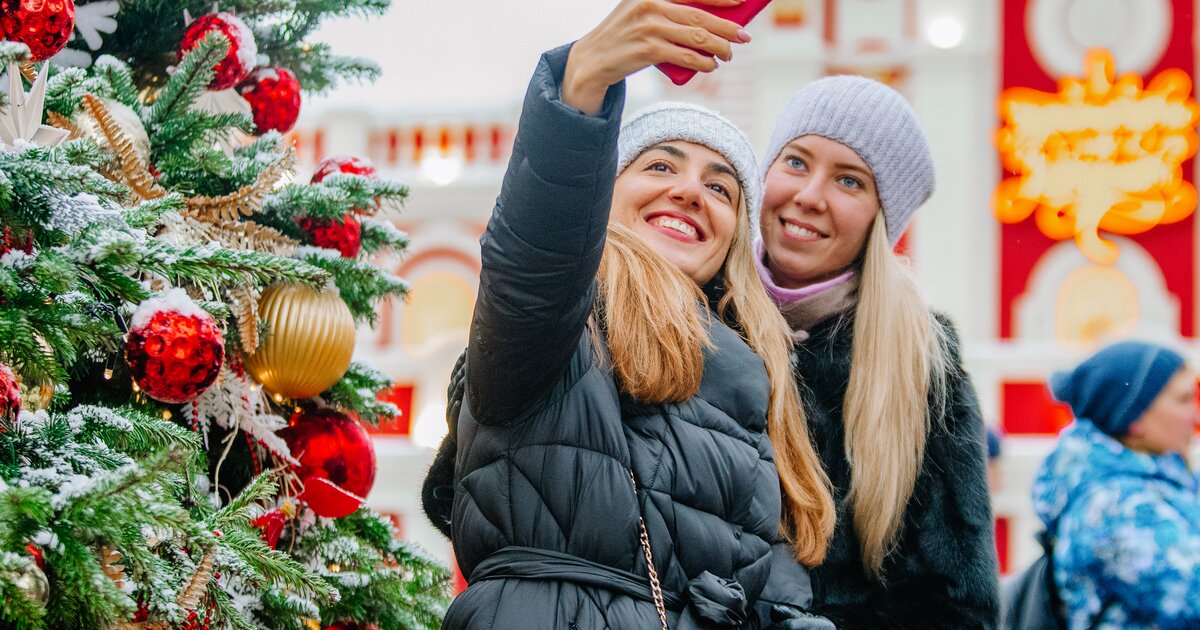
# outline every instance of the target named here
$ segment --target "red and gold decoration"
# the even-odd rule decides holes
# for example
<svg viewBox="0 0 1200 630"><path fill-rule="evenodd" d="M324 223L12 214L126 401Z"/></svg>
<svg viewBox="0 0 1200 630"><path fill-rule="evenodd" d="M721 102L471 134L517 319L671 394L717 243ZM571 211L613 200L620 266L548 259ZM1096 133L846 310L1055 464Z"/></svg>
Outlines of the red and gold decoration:
<svg viewBox="0 0 1200 630"><path fill-rule="evenodd" d="M14 249L22 251L28 254L32 254L34 243L32 230L19 229L15 231L6 225L0 233L0 256L6 254Z"/></svg>
<svg viewBox="0 0 1200 630"><path fill-rule="evenodd" d="M239 17L227 12L217 12L201 16L192 21L185 32L177 53L177 59L181 59L211 32L216 31L222 33L229 41L229 48L225 56L215 67L215 76L208 86L210 90L222 90L233 88L247 78L255 66L257 58L257 45L250 29Z"/></svg>
<svg viewBox="0 0 1200 630"><path fill-rule="evenodd" d="M277 546L279 540L289 520L294 517L296 513L294 504L289 501L284 503L281 507L269 511L257 517L251 521L251 525L259 529L262 534L263 541L273 549Z"/></svg>
<svg viewBox="0 0 1200 630"><path fill-rule="evenodd" d="M0 364L0 418L9 421L15 421L19 415L21 408L20 388L15 376L8 366Z"/></svg>
<svg viewBox="0 0 1200 630"><path fill-rule="evenodd" d="M75 26L75 4L73 0L0 0L0 35L4 39L23 43L29 47L33 61L44 61L63 49L69 41Z"/></svg>
<svg viewBox="0 0 1200 630"><path fill-rule="evenodd" d="M1196 210L1197 189L1182 177L1182 163L1194 155L1197 147L1196 123L1200 118L1200 106L1190 97L1192 82L1186 74L1174 68L1161 72L1143 89L1142 77L1129 73L1114 79L1114 61L1109 51L1099 49L1088 52L1084 77L1063 77L1055 94L1024 88L1010 88L1000 96L1000 111L1004 124L996 138L1005 169L1019 174L1002 180L995 193L995 212L1003 223L1018 223L1033 215L1040 232L1055 240L1074 238L1081 251L1096 264L1113 264L1119 254L1117 246L1099 235L1100 230L1118 234L1141 234L1161 224L1177 223Z"/></svg>
<svg viewBox="0 0 1200 630"><path fill-rule="evenodd" d="M285 68L269 67L259 67L252 72L247 79L238 86L237 91L250 105L257 133L262 134L272 130L285 133L292 129L298 118L301 105L301 85L293 73Z"/></svg>
<svg viewBox="0 0 1200 630"><path fill-rule="evenodd" d="M135 382L150 397L165 403L182 403L194 400L216 380L224 357L223 336L210 315L195 305L182 289L171 289L161 296L144 302L134 314L128 335L125 355Z"/></svg>
<svg viewBox="0 0 1200 630"><path fill-rule="evenodd" d="M1178 312L1178 335L1187 338L1196 335L1196 254L1193 153L1196 147L1196 103L1190 99L1191 81L1196 66L1195 5L1191 0L1112 0L1113 11L1096 11L1089 0L1009 0L1002 3L1001 98L998 143L1003 168L996 197L999 225L997 318L999 339L1021 337L1019 312L1055 254L1060 239L1072 238L1091 265L1108 264L1124 275L1131 266L1131 256L1148 256ZM1080 308L1079 300L1092 300L1088 293L1055 286L1048 294L1056 296L1055 312ZM1104 234L1122 235L1142 251L1119 253ZM1102 46L1112 57L1088 52ZM1099 274L1092 274L1087 283L1095 288ZM1106 285L1105 293L1118 291L1117 285ZM1004 403L1017 414L1026 412Z"/></svg>
<svg viewBox="0 0 1200 630"><path fill-rule="evenodd" d="M305 487L299 498L317 514L328 518L336 518L348 515L358 509L373 486L376 469L375 455L370 436L358 421L333 409L326 408L294 413L288 427L280 431L292 454L301 463L294 471Z"/></svg>
<svg viewBox="0 0 1200 630"><path fill-rule="evenodd" d="M352 212L344 216L342 220L320 219L308 217L297 219L297 224L312 237L312 243L319 247L338 250L344 258L353 258L357 256L361 248L361 224Z"/></svg>
<svg viewBox="0 0 1200 630"><path fill-rule="evenodd" d="M350 311L333 288L318 292L305 286L293 284L281 284L268 287L259 300L259 317L269 323L269 334L254 353L246 358L245 367L269 392L291 399L309 398L324 391L338 381L349 367L354 346L355 325Z"/></svg>

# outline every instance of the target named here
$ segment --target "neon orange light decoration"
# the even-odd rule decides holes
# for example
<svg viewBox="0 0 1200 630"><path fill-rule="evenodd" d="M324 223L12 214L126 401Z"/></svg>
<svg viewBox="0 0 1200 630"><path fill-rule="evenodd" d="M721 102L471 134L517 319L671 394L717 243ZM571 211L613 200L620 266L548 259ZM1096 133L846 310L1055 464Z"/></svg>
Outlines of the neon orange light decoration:
<svg viewBox="0 0 1200 630"><path fill-rule="evenodd" d="M1200 118L1200 106L1190 97L1192 82L1185 72L1170 68L1155 76L1144 90L1140 76L1125 73L1114 81L1114 62L1108 50L1096 49L1086 54L1084 78L1063 77L1055 94L1024 88L1009 88L1000 95L999 108L1004 123L995 136L1004 167L1019 175L1004 179L995 190L994 205L997 217L1004 223L1018 223L1033 214L1039 230L1056 241L1073 237L1082 252L1098 264L1112 264L1120 254L1116 245L1100 236L1099 231L1121 234L1135 234L1184 219L1194 211L1198 199L1195 187L1182 178L1182 163L1196 153L1198 141L1194 126Z"/></svg>

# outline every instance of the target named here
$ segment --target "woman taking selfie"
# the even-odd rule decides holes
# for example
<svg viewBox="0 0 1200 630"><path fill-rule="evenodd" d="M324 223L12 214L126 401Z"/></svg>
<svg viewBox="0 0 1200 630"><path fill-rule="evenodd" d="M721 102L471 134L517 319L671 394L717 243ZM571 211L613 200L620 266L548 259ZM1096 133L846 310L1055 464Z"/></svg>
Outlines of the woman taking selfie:
<svg viewBox="0 0 1200 630"><path fill-rule="evenodd" d="M813 609L844 628L974 628L995 626L998 614L997 567L985 466L983 425L972 386L961 365L957 338L948 321L932 315L912 276L892 252L914 211L933 193L934 169L926 139L910 107L898 93L881 83L861 77L839 76L820 79L795 93L775 126L767 153L764 202L760 222L762 242L756 258L764 284L789 323L797 343L797 378L802 388L808 427L834 489L838 520L825 562L812 571Z"/></svg>
<svg viewBox="0 0 1200 630"><path fill-rule="evenodd" d="M732 44L749 40L737 25L675 1L624 1L602 23L573 45L544 54L530 84L510 164L482 244L482 274L462 383L466 394L457 417L451 530L456 557L470 586L451 605L444 628L754 628L768 623L755 609L771 575L772 546L781 541L780 513L787 515L796 557L810 565L821 560L832 524L832 503L802 424L791 375L787 327L763 291L753 263L751 217L760 204L761 184L752 148L740 132L717 114L692 106L668 103L632 117L619 132L626 75L662 61L708 72L717 62L679 44L729 59ZM731 0L706 0L712 6L734 5Z"/></svg>

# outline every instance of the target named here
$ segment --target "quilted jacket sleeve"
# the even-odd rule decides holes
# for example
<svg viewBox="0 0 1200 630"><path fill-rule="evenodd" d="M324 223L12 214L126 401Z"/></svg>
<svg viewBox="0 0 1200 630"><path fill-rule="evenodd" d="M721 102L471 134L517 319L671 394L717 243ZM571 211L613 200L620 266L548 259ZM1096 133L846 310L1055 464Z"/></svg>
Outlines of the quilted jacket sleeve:
<svg viewBox="0 0 1200 630"><path fill-rule="evenodd" d="M543 398L567 364L586 325L594 297L594 280L603 250L617 162L616 144L624 99L624 83L610 87L600 114L591 117L560 101L560 88L570 47L566 46L544 53L528 88L513 151L500 193L481 244L482 271L468 350L467 402L474 418L482 424L518 423Z"/></svg>

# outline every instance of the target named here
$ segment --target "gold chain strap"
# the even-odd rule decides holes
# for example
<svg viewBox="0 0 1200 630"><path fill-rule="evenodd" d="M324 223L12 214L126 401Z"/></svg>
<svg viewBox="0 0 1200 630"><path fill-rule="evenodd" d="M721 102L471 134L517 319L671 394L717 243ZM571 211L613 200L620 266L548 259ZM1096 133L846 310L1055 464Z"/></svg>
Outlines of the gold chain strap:
<svg viewBox="0 0 1200 630"><path fill-rule="evenodd" d="M664 600L660 583L654 562L647 529L644 520L641 516L639 507L640 542L647 564L649 578L653 600L661 622L662 630L669 630ZM635 502L637 502L637 488L634 474L631 469L629 473L635 496Z"/></svg>

